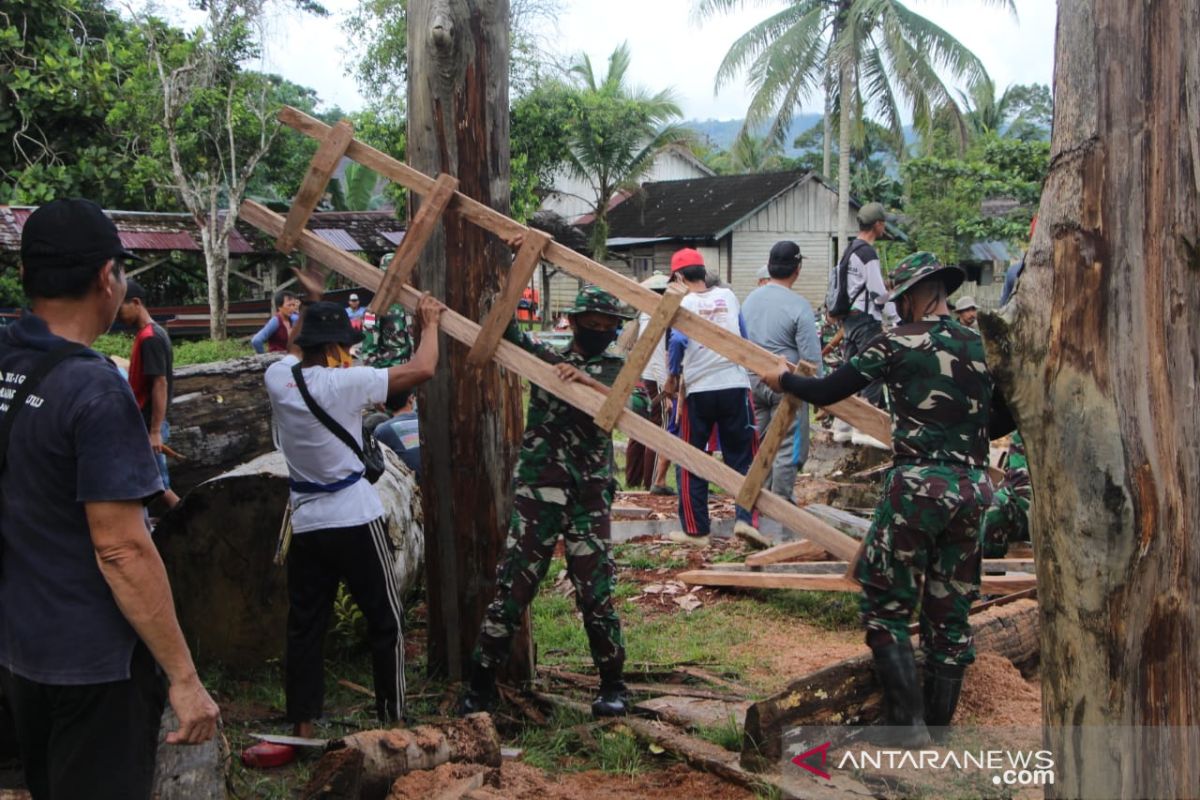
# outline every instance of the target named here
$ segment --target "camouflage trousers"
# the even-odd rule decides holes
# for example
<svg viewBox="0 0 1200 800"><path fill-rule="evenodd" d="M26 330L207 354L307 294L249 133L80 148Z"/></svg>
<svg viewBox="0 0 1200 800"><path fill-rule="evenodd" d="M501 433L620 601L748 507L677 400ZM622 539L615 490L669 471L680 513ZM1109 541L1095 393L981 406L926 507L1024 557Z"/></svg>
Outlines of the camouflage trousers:
<svg viewBox="0 0 1200 800"><path fill-rule="evenodd" d="M1011 542L1030 540L1028 515L1030 504L1027 494L1008 486L1003 486L995 491L993 502L985 511L982 522L982 537L984 558L1003 558L1007 553Z"/></svg>
<svg viewBox="0 0 1200 800"><path fill-rule="evenodd" d="M610 550L610 510L612 494L605 486L565 491L565 504L547 502L528 496L528 491L518 487L509 532L506 557L499 568L496 594L486 613L472 658L482 667L495 667L508 657L513 637L548 570L559 536L564 538L568 575L574 586L577 606L583 618L592 658L598 669L622 669L625 657L624 639L613 601L615 569Z"/></svg>
<svg viewBox="0 0 1200 800"><path fill-rule="evenodd" d="M981 575L980 527L982 514L992 501L992 486L985 470L945 465L903 465L889 470L856 573L863 590L860 605L868 646L876 648L907 639L909 622L919 600L921 642L927 658L938 663L968 665L974 661L974 649L968 617L971 604L979 595Z"/></svg>

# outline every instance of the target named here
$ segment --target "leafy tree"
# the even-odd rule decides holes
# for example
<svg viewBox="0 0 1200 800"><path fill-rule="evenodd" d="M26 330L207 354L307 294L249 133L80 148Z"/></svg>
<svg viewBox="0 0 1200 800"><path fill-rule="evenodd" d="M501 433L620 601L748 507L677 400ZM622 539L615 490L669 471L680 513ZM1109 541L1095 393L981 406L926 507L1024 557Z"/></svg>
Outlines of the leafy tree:
<svg viewBox="0 0 1200 800"><path fill-rule="evenodd" d="M570 129L568 169L576 176L590 183L595 193L594 219L590 241L594 259L603 260L607 253L608 209L610 202L619 190L636 187L638 179L648 171L658 150L670 143L688 139L688 131L672 122L682 114L669 89L653 94L629 86L626 79L631 57L628 44L621 44L609 56L607 72L597 74L587 54L576 60L570 71L578 91L578 113Z"/></svg>
<svg viewBox="0 0 1200 800"><path fill-rule="evenodd" d="M41 2L0 4L0 203L42 204L62 195L86 196L107 207L149 208L154 197L128 178L134 155L112 141L105 131L105 116L121 94L124 77L143 51L131 35L130 26L110 11L101 0L45 0Z"/></svg>
<svg viewBox="0 0 1200 800"><path fill-rule="evenodd" d="M127 78L122 98L109 114L108 121L135 150L148 139L148 155L138 158L136 176L174 195L197 223L205 260L213 340L225 338L229 296L229 238L238 217L239 208L257 168L271 150L280 126L275 121L277 82L263 75L241 70L238 65L258 52L257 25L267 0L205 0L206 24L187 36L152 18L142 17L136 30L145 44L147 57Z"/></svg>
<svg viewBox="0 0 1200 800"><path fill-rule="evenodd" d="M977 136L993 133L1028 141L1033 140L1048 139L1052 113L1052 99L1048 86L1035 84L1010 86L997 98L995 84L989 77L975 83L968 92L958 91L966 112L964 116L971 134Z"/></svg>
<svg viewBox="0 0 1200 800"><path fill-rule="evenodd" d="M979 59L947 32L906 7L900 0L790 0L783 9L756 25L733 44L721 64L715 81L718 88L748 69L748 83L752 93L745 124L750 131L769 121L772 134L780 137L788 128L796 108L822 86L826 93L826 115L839 110L839 207L848 208L851 183L850 156L854 119L861 119L869 107L897 137L902 136L901 101L907 105L919 130L929 126L936 108L953 107L953 97L942 75L974 82L987 75ZM701 20L741 6L744 0L696 0L696 14ZM1013 9L1013 0L983 0Z"/></svg>
<svg viewBox="0 0 1200 800"><path fill-rule="evenodd" d="M996 240L1019 246L1026 240L1032 215L1036 209L1049 161L1049 142L1024 142L990 133L978 138L963 158L941 158L929 156L908 160L902 168L907 196L905 210L912 220L907 230L914 247L931 251L953 262L963 257L967 247L975 241ZM996 198L1016 200L1016 208L1002 216L984 216L982 208L983 201Z"/></svg>

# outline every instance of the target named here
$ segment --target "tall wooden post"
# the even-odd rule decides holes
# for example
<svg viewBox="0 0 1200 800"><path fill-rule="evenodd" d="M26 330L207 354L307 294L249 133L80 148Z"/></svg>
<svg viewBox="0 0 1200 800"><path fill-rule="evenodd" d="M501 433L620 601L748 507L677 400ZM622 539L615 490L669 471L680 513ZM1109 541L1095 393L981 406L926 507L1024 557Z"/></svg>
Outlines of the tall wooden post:
<svg viewBox="0 0 1200 800"><path fill-rule="evenodd" d="M519 380L491 365L479 370L467 368L465 346L445 338L438 373L419 393L423 460L428 602L429 670L456 679L461 677L494 586L496 566L503 549L511 503L510 483L522 425ZM459 191L506 214L510 205L508 81L509 45L507 0L410 0L408 11L408 157L412 166L429 174L447 173L459 179ZM498 292L512 256L503 243L457 216L452 209L445 214L417 266L415 283L470 319L483 319L489 299ZM509 677L522 678L530 673L527 636L516 644Z"/></svg>
<svg viewBox="0 0 1200 800"><path fill-rule="evenodd" d="M1041 614L1043 714L1057 773L1048 797L1200 797L1200 569L1200 405L1196 393L1200 358L1200 53L1200 2L1191 0L1132 3L1125 0L1075 0L1059 4L1052 155L1035 234L1014 300L1001 315L981 318L985 341L1027 442L1034 491L1033 523Z"/></svg>

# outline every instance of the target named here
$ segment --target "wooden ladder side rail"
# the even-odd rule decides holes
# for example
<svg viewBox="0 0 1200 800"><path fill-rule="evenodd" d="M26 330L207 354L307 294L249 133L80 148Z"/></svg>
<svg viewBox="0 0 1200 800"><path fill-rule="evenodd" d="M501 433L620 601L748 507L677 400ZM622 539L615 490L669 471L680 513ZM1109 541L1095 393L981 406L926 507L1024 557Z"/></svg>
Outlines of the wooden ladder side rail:
<svg viewBox="0 0 1200 800"><path fill-rule="evenodd" d="M623 410L615 426L630 437L663 454L701 478L736 496L744 477L733 469L629 410ZM493 360L592 416L599 412L605 394L580 384L561 381L551 366L509 342L500 341ZM858 542L771 492L762 492L756 506L762 513L810 539L840 559L851 558ZM370 290L376 290L383 279L379 270L308 231L304 231L296 246L307 255ZM478 336L480 325L447 308L442 315L441 329L449 336L471 347ZM282 229L283 217L248 199L241 206L242 219L271 236ZM423 294L406 284L401 288L397 299L410 311L414 310Z"/></svg>
<svg viewBox="0 0 1200 800"><path fill-rule="evenodd" d="M467 361L472 366L479 367L489 362L508 325L515 315L524 291L541 259L542 254L552 237L543 232L531 229L525 238L510 268L500 295L493 304L481 327L480 333L468 354Z"/></svg>
<svg viewBox="0 0 1200 800"><path fill-rule="evenodd" d="M616 422L654 353L659 340L667 331L676 315L687 292L686 287L679 283L671 283L634 346L595 419L595 424L607 432L611 432ZM628 324L639 324L635 319ZM746 508L754 507L751 502Z"/></svg>
<svg viewBox="0 0 1200 800"><path fill-rule="evenodd" d="M803 403L800 399L790 394L784 393L768 427L759 444L758 450L748 471L737 499L737 504L744 508L752 508L765 483L770 479L776 455L796 416Z"/></svg>
<svg viewBox="0 0 1200 800"><path fill-rule="evenodd" d="M348 120L341 120L329 129L313 157L299 190L289 209L283 231L275 242L276 249L285 254L292 251L301 232L305 229L339 163L353 139L355 130Z"/></svg>
<svg viewBox="0 0 1200 800"><path fill-rule="evenodd" d="M599 286L640 311L652 314L661 299L656 293L557 242L550 242L542 257L575 277ZM692 339L754 372L774 370L779 363L780 357L684 309L677 314L673 326ZM346 156L418 194L426 194L433 189L434 179L370 146L354 140L347 149ZM885 444L891 441L890 415L857 397L851 397L826 407L830 413ZM469 221L505 240L528 234L531 229L478 201L457 193L450 206ZM327 135L328 125L294 108L286 107L278 113L279 122L306 136L319 139ZM800 363L815 371L815 364Z"/></svg>
<svg viewBox="0 0 1200 800"><path fill-rule="evenodd" d="M396 250L392 260L369 306L372 313L385 314L402 287L409 282L422 252L435 230L440 219L456 192L459 181L454 177L443 173L436 180L432 189L424 199Z"/></svg>
<svg viewBox="0 0 1200 800"><path fill-rule="evenodd" d="M861 588L857 582L842 575L816 574L801 574L790 572L757 572L713 569L686 571L678 575L677 579L688 585L772 589L794 589L814 591L830 591L857 592ZM984 576L981 585L981 593L986 594L1004 595L1037 587L1037 576L1022 574Z"/></svg>

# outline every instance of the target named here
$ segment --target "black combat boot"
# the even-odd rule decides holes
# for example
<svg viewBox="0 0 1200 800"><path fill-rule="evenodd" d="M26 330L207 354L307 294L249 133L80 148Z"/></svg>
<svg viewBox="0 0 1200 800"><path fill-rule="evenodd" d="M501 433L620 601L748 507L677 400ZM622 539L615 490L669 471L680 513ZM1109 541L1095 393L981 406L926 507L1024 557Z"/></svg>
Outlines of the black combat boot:
<svg viewBox="0 0 1200 800"><path fill-rule="evenodd" d="M915 660L910 642L906 641L873 650L875 668L884 692L885 717L884 722L889 728L886 738L889 744L909 748L916 748L930 744L931 740L925 722L922 689L918 680Z"/></svg>
<svg viewBox="0 0 1200 800"><path fill-rule="evenodd" d="M628 714L629 706L628 690L622 678L622 672L621 668L601 670L599 694L592 704L592 713L595 718L624 716Z"/></svg>
<svg viewBox="0 0 1200 800"><path fill-rule="evenodd" d="M930 728L930 733L939 741L944 739L948 733L948 728L955 712L959 700L965 666L959 665L950 665L927 662L925 666L924 699L926 725Z"/></svg>
<svg viewBox="0 0 1200 800"><path fill-rule="evenodd" d="M493 712L497 702L496 674L494 668L486 668L473 661L468 689L460 701L458 711L460 716L481 712Z"/></svg>

